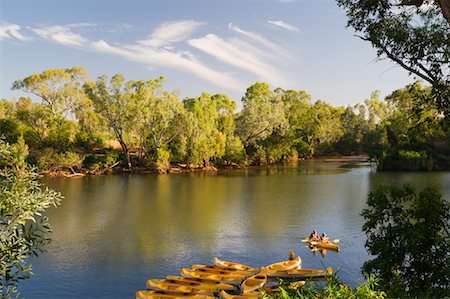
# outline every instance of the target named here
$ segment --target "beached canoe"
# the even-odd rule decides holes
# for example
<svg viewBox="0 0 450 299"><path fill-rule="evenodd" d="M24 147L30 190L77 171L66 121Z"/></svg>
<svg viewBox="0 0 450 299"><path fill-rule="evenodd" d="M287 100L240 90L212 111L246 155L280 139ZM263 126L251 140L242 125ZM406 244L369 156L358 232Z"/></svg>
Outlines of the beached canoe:
<svg viewBox="0 0 450 299"><path fill-rule="evenodd" d="M210 296L195 294L184 293L168 292L164 291L146 290L140 290L142 291L137 291L135 294L136 299L215 299L215 297L214 296Z"/></svg>
<svg viewBox="0 0 450 299"><path fill-rule="evenodd" d="M299 255L296 259L292 260L284 261L271 264L265 267L264 268L268 270L286 270L297 269L301 267L301 259Z"/></svg>
<svg viewBox="0 0 450 299"><path fill-rule="evenodd" d="M243 294L246 294L259 289L263 287L267 282L267 275L265 274L261 274L261 273L250 277L243 281L241 288Z"/></svg>
<svg viewBox="0 0 450 299"><path fill-rule="evenodd" d="M165 278L168 280L176 282L177 284L190 285L205 285L208 287L212 287L219 286L223 289L235 289L237 285L233 285L220 282L215 280L198 278L190 277L176 276L170 275Z"/></svg>
<svg viewBox="0 0 450 299"><path fill-rule="evenodd" d="M203 270L206 272L216 273L225 274L234 274L245 275L249 276L256 273L254 270L245 270L229 269L225 269L221 267L214 265L192 264L192 269L196 269Z"/></svg>
<svg viewBox="0 0 450 299"><path fill-rule="evenodd" d="M331 267L330 267L325 270L311 269L302 269L280 270L274 270L262 269L261 273L266 273L267 277L274 278L279 278L300 279L304 279L322 277L331 276L333 271Z"/></svg>
<svg viewBox="0 0 450 299"><path fill-rule="evenodd" d="M225 261L218 259L220 258L215 257L213 260L214 264L225 269L228 269L241 270L253 272L255 273L259 271L259 269L242 264L229 261Z"/></svg>
<svg viewBox="0 0 450 299"><path fill-rule="evenodd" d="M153 289L167 291L187 293L204 294L211 294L217 290L224 289L231 290L236 287L228 284L220 283L212 283L204 284L200 282L194 282L188 283L175 280L163 279L148 279L147 282L147 289Z"/></svg>
<svg viewBox="0 0 450 299"><path fill-rule="evenodd" d="M257 298L262 294L259 292L252 292L245 294L241 295L235 294L237 295L227 293L225 290L223 290L219 292L219 298L224 299L253 299Z"/></svg>
<svg viewBox="0 0 450 299"><path fill-rule="evenodd" d="M231 275L233 274L223 274L206 272L199 269L189 269L183 268L180 272L182 276L186 277L190 277L203 279L207 279L230 284L237 285L241 283L246 277L247 279L247 275L237 274Z"/></svg>

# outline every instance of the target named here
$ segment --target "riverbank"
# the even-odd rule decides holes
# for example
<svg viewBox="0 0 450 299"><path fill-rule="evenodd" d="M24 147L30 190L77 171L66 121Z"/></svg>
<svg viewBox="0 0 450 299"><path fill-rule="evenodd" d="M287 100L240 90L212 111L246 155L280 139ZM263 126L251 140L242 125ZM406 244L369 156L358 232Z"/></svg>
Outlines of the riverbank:
<svg viewBox="0 0 450 299"><path fill-rule="evenodd" d="M75 178L87 176L95 176L115 174L169 174L195 172L216 172L220 170L226 170L245 169L256 165L243 164L232 163L215 167L212 165L204 167L197 167L184 163L173 165L164 169L158 169L154 167L141 167L137 166L130 169L124 167L119 163L115 163L115 164L104 169L99 169L93 170L82 168L76 171L71 169L44 170L40 172L41 175L47 177L60 177ZM357 164L369 162L369 157L366 155L353 155L349 156L319 156L307 159L303 158L300 158L293 162L299 162L307 160L314 160L323 161L327 163L332 163ZM257 165L269 167L276 165L280 165L283 163L271 163L273 164Z"/></svg>

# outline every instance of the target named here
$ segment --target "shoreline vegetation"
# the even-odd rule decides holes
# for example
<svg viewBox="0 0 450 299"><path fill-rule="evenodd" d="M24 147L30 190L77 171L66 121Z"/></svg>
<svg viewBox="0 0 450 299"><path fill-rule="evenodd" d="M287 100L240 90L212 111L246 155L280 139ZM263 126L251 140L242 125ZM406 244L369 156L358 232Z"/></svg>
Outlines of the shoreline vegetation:
<svg viewBox="0 0 450 299"><path fill-rule="evenodd" d="M205 92L197 97L180 99L177 93L165 90L163 76L149 81L137 80L126 81L122 75L116 75L109 79L104 75L90 82L87 71L79 66L68 69L51 69L14 82L12 88L24 91L38 98L40 103L27 97L0 101L0 134L2 139L10 144L24 142L29 148L27 163L37 168L41 174L70 176L93 175L122 172L153 172L162 173L204 170L213 171L223 168L238 168L257 165L267 165L327 156L356 156L365 154L378 170L450 170L450 127L448 118L437 108L433 100L432 87L416 82L393 92L384 99L380 99L377 91L360 104L335 107L322 100L312 101L312 96L304 90L271 89L267 83L257 82L249 86L241 99L242 107L237 110L237 103L224 94L211 95Z"/></svg>

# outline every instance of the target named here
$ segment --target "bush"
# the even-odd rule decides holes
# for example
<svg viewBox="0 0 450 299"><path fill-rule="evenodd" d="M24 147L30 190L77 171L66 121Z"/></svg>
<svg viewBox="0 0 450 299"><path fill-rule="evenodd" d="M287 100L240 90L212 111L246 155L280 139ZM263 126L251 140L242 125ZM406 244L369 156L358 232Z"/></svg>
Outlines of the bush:
<svg viewBox="0 0 450 299"><path fill-rule="evenodd" d="M119 159L119 153L115 151L108 151L104 154L95 154L87 155L84 159L82 163L82 167L90 170L95 172L97 171L106 169L110 167L120 160Z"/></svg>
<svg viewBox="0 0 450 299"><path fill-rule="evenodd" d="M279 298L283 299L298 298L315 298L319 299L321 298L336 299L340 298L345 299L381 299L386 298L386 293L379 289L379 279L372 276L368 278L367 282L360 285L355 289L353 289L349 286L345 284L339 279L336 274L327 279L325 284L311 281L307 281L305 285L296 287L283 285L279 287L276 291L265 294L262 298L265 299Z"/></svg>
<svg viewBox="0 0 450 299"><path fill-rule="evenodd" d="M366 273L378 275L383 286L388 290L392 296L402 296L399 291L406 293L408 297L443 297L450 296L450 290L447 285L450 280L450 253L448 249L450 245L450 206L435 189L428 188L417 194L413 188L408 185L400 187L381 186L369 194L367 203L368 207L362 211L362 215L366 221L362 228L368 237L365 245L368 250L375 258L365 263L362 270Z"/></svg>
<svg viewBox="0 0 450 299"><path fill-rule="evenodd" d="M19 137L17 144L11 146L0 140L0 298L10 298L19 296L18 287L19 280L30 277L32 268L26 261L31 256L42 250L44 245L49 242L47 234L50 230L47 217L43 216L43 212L49 207L58 205L62 199L62 194L42 187L38 180L38 176L35 171L27 166L25 159L28 154L28 148L25 144L23 138Z"/></svg>

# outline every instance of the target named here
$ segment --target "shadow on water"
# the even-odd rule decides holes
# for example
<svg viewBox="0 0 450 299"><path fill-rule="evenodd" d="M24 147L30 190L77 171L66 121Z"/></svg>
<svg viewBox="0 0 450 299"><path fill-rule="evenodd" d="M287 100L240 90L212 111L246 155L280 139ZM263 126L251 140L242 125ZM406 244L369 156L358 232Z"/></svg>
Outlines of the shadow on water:
<svg viewBox="0 0 450 299"><path fill-rule="evenodd" d="M289 251L293 250L302 257L304 268L341 267L340 278L354 287L361 276L360 269L363 262L369 258L364 248L365 237L361 231L363 220L360 214L369 191L380 184L408 182L419 187L434 183L447 197L450 193L450 172L420 174L410 173L376 173L367 168L342 168L339 164L316 161L303 161L297 164L222 171L215 173L196 172L167 175L126 175L76 178L48 178L44 180L48 186L62 192L66 198L60 207L48 212L53 230L51 243L46 253L32 260L35 276L23 282L23 298L132 298L136 290L143 289L147 278L161 278L170 274L177 274L181 267L188 267L194 263L210 263L214 256L258 266L287 259ZM340 253L329 252L325 257L310 252L300 240L309 234L312 229L327 233L332 239L340 238Z"/></svg>

